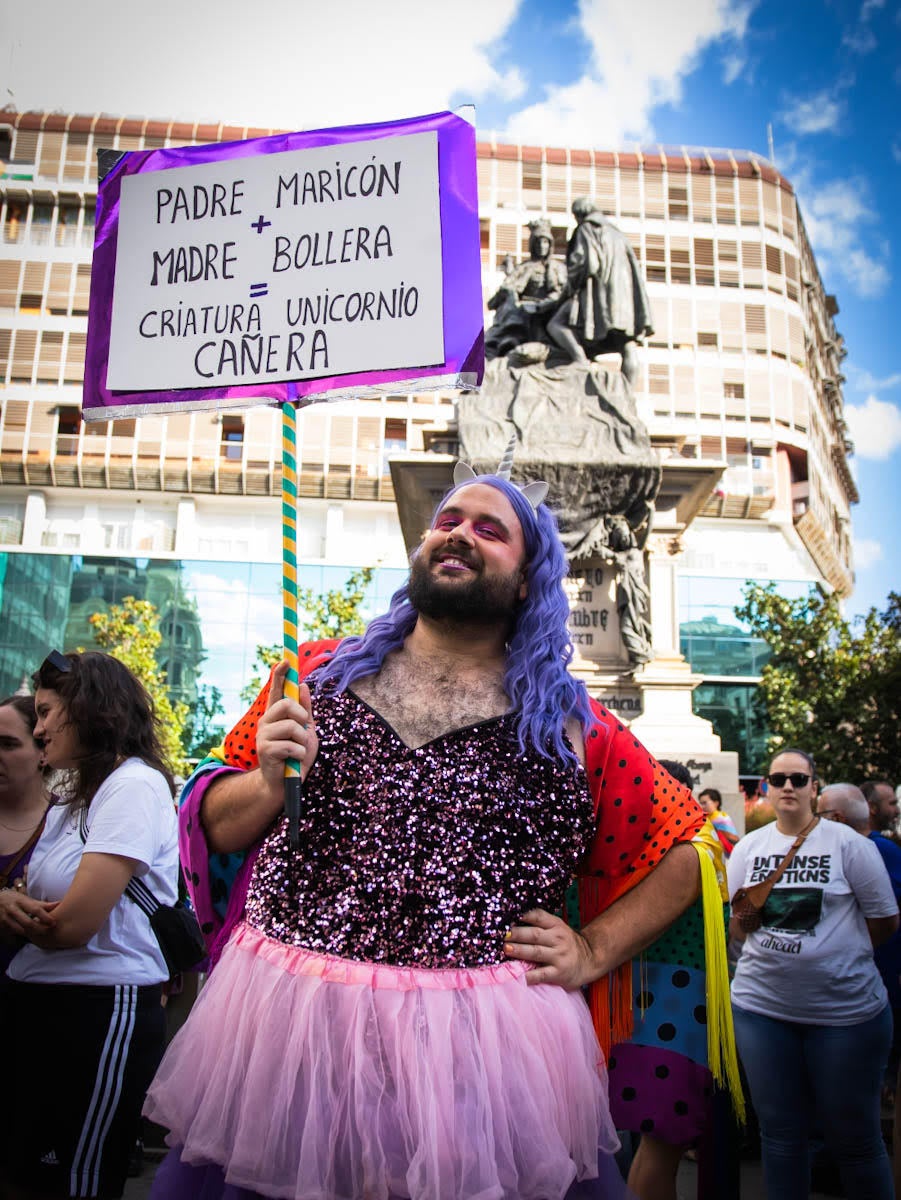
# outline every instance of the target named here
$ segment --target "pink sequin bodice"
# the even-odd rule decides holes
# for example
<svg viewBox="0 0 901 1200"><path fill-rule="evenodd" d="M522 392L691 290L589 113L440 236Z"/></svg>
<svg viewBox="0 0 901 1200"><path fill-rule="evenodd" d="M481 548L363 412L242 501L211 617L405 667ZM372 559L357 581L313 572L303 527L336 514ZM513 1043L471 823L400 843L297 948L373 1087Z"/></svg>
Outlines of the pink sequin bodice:
<svg viewBox="0 0 901 1200"><path fill-rule="evenodd" d="M279 822L260 851L249 890L246 913L249 924L280 942L344 958L427 968L472 967L503 961L503 938L512 923L531 907L557 909L594 832L593 808L584 772L517 746L514 718L509 715L457 730L416 749L408 748L382 718L351 692L316 698L319 755L304 787L300 848L292 852L284 819Z"/></svg>

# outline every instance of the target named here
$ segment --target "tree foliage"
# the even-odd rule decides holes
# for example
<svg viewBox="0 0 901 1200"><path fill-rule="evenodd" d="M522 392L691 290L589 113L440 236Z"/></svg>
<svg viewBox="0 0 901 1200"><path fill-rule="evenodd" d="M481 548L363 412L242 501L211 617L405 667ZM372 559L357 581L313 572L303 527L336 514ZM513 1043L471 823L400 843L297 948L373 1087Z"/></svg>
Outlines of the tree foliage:
<svg viewBox="0 0 901 1200"><path fill-rule="evenodd" d="M842 617L838 597L814 587L806 597L790 600L777 594L775 583L746 586L744 604L735 609L737 617L748 624L752 633L766 641L773 655L762 672L757 698L770 731L770 753L782 746L798 746L814 754L823 780L859 782L869 778L897 779L901 773L901 741L898 734L901 703L901 595L891 592L885 612L872 608L866 616L852 621Z"/></svg>
<svg viewBox="0 0 901 1200"><path fill-rule="evenodd" d="M185 774L187 765L182 745L182 735L188 715L188 706L181 702L171 700L164 673L160 668L155 656L162 639L159 629L159 613L151 602L126 596L120 604L114 604L105 612L95 612L89 619L97 645L130 669L144 685L152 700L160 725L160 737L163 751L174 773Z"/></svg>
<svg viewBox="0 0 901 1200"><path fill-rule="evenodd" d="M205 756L211 748L220 745L224 739L226 732L225 726L219 722L218 718L224 715L221 690L213 685L201 685L197 691L197 698L194 705L190 707L182 734L182 746L187 757L192 759Z"/></svg>
<svg viewBox="0 0 901 1200"><path fill-rule="evenodd" d="M362 634L366 626L360 614L360 607L365 597L365 592L374 575L374 567L363 567L352 571L341 589L331 589L322 596L310 588L298 589L298 620L305 637L311 641ZM269 645L257 645L254 673L240 694L244 703L251 703L258 693L271 668L283 658L283 649L280 643Z"/></svg>
<svg viewBox="0 0 901 1200"><path fill-rule="evenodd" d="M271 668L283 658L283 648L281 644L277 643L271 645L257 644L253 673L247 683L241 690L239 694L242 701L246 704L251 704L261 689L264 678L268 678Z"/></svg>

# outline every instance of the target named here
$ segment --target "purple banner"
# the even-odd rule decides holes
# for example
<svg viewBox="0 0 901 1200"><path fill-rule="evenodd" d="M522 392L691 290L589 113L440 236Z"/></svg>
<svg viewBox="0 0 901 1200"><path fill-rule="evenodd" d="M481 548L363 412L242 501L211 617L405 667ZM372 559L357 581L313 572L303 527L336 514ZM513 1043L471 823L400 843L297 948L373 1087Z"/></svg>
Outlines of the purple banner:
<svg viewBox="0 0 901 1200"><path fill-rule="evenodd" d="M444 113L396 122L287 134L247 141L124 153L99 185L87 340L83 411L88 421L170 411L245 408L258 404L311 403L396 392L479 387L484 366L480 249L474 127L458 115Z"/></svg>

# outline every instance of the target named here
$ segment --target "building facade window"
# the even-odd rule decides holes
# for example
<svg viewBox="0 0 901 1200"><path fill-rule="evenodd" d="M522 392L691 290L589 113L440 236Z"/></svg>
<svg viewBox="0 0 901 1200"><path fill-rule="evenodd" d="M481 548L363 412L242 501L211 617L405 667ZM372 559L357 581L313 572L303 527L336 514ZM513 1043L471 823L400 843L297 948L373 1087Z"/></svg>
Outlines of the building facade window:
<svg viewBox="0 0 901 1200"><path fill-rule="evenodd" d="M244 437L244 421L242 416L224 415L222 419L220 455L225 461L240 462L242 458Z"/></svg>

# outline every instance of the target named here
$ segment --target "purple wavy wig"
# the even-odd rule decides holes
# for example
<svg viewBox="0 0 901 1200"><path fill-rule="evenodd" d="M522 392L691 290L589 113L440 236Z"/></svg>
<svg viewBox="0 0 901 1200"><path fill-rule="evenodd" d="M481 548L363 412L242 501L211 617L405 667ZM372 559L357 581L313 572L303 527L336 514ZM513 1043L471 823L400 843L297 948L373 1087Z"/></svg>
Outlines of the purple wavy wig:
<svg viewBox="0 0 901 1200"><path fill-rule="evenodd" d="M516 486L497 476L486 474L451 489L438 505L432 521L456 492L474 482L494 487L509 500L521 525L525 541L527 596L516 611L514 628L507 647L505 689L518 716L517 731L521 751L530 742L544 757L558 756L574 766L576 760L563 735L565 720L572 716L578 719L585 732L594 721L585 685L568 674L573 651L568 629L569 607L562 583L569 570L551 509L542 503L535 511ZM388 653L399 648L413 629L417 618L406 584L393 595L388 612L372 621L362 636L345 639L332 659L316 672L317 687L328 681L341 692L358 678L377 672Z"/></svg>

